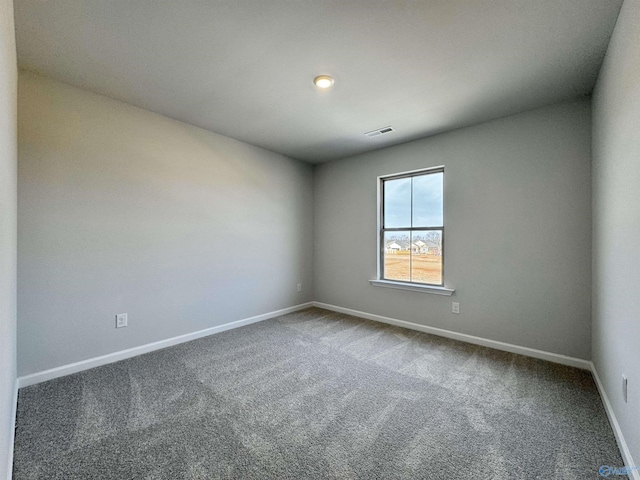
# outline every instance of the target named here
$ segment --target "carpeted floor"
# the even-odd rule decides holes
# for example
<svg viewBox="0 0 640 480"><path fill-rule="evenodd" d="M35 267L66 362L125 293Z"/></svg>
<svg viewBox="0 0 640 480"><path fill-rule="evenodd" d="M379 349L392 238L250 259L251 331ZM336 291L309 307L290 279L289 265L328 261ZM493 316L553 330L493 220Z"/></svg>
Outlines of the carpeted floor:
<svg viewBox="0 0 640 480"><path fill-rule="evenodd" d="M614 437L590 373L584 371L318 309L309 309L30 387L19 391L14 467L14 479L197 479L338 478L377 479L598 479L599 465L623 466Z"/></svg>

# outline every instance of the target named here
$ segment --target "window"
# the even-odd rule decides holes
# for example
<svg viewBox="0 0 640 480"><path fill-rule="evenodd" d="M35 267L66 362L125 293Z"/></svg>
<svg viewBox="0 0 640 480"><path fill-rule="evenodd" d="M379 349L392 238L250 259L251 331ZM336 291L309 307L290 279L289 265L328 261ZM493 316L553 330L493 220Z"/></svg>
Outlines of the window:
<svg viewBox="0 0 640 480"><path fill-rule="evenodd" d="M430 169L405 173L380 178L380 220L379 243L380 258L379 279L382 280L420 285L442 287L444 283L443 269L444 265L444 240L443 193L444 166Z"/></svg>

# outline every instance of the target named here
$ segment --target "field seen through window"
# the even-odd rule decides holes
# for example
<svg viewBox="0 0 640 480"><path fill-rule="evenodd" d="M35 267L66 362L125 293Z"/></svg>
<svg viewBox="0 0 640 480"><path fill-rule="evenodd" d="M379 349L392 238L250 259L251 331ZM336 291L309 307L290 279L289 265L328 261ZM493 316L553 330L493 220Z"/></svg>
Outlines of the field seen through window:
<svg viewBox="0 0 640 480"><path fill-rule="evenodd" d="M408 251L402 251L394 253L385 253L384 258L384 275L386 279L391 280L432 284L442 284L442 258L440 255L424 254L413 254Z"/></svg>

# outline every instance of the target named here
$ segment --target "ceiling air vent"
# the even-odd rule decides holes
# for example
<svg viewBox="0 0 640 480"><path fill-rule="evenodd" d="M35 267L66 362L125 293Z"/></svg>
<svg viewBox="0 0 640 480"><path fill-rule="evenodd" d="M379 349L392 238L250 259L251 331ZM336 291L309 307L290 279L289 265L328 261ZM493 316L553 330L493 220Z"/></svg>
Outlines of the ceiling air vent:
<svg viewBox="0 0 640 480"><path fill-rule="evenodd" d="M385 127L368 132L364 133L367 137L372 138L382 135L390 133L395 131L392 126L389 126Z"/></svg>

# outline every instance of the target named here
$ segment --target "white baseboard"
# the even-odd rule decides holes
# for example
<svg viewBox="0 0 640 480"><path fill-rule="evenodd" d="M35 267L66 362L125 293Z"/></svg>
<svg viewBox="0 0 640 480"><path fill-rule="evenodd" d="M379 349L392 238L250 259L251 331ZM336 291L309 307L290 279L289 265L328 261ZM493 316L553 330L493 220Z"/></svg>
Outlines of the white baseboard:
<svg viewBox="0 0 640 480"><path fill-rule="evenodd" d="M465 334L397 319L368 313L319 302L311 302L317 307L366 319L402 327L452 339L518 354L578 368L586 370L591 370L591 361L544 351Z"/></svg>
<svg viewBox="0 0 640 480"><path fill-rule="evenodd" d="M15 436L15 432L17 412L18 392L18 379L14 383L12 398L13 402L11 418L9 438L8 460L7 463L7 474L6 478L9 480L12 478L13 466L14 448Z"/></svg>
<svg viewBox="0 0 640 480"><path fill-rule="evenodd" d="M18 379L19 388L25 387L99 366L111 363L193 340L232 329L255 323L290 313L313 306L313 302L306 303L236 321L175 337L92 358L20 377Z"/></svg>
<svg viewBox="0 0 640 480"><path fill-rule="evenodd" d="M639 465L634 462L631 452L625 439L610 402L608 396L600 379L594 363L590 361L591 371L593 376L602 400L610 423L613 431L624 462L627 467L632 468ZM635 469L630 474L630 478L633 480L640 480L640 470ZM620 467L615 465L610 465L614 467Z"/></svg>

